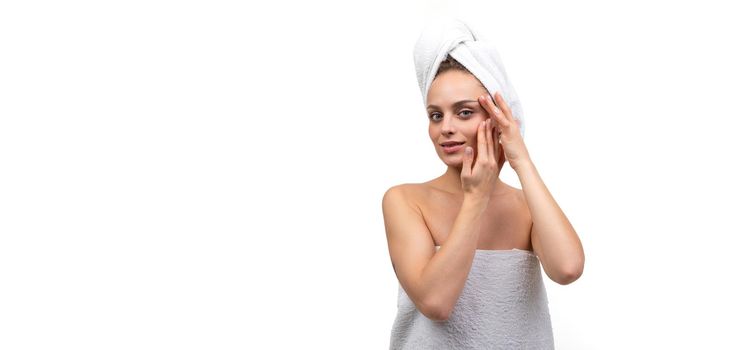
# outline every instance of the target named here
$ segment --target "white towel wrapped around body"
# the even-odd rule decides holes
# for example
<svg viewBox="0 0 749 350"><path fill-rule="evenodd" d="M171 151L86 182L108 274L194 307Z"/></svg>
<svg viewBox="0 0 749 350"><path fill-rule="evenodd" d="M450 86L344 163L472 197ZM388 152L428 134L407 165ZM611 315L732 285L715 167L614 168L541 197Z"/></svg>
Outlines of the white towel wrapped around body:
<svg viewBox="0 0 749 350"><path fill-rule="evenodd" d="M470 71L483 85L494 98L495 92L499 91L511 110L513 117L520 122L520 132L523 138L526 126L521 104L513 87L509 80L497 50L484 36L480 35L464 21L449 17L437 17L428 21L414 47L414 61L417 78L421 91L425 108L427 104L427 94L441 62L450 55Z"/></svg>

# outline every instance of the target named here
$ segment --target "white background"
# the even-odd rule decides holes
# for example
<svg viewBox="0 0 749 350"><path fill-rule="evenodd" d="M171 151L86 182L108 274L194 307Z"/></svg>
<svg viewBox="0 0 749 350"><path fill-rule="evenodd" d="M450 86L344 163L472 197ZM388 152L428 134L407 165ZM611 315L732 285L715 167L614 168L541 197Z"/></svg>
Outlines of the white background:
<svg viewBox="0 0 749 350"><path fill-rule="evenodd" d="M411 49L427 16L449 12L469 20L496 44L524 108L527 125L525 140L538 171L583 241L587 260L582 278L563 287L545 277L557 349L747 348L747 205L746 164L749 79L748 13L736 1L521 2L285 1L262 3L215 1L10 1L0 4L0 349L260 349L271 348L386 349L396 309L397 282L389 259L381 210L382 193L393 184L428 181L445 171L427 136L427 122L416 80ZM517 187L517 177L506 163L500 178Z"/></svg>

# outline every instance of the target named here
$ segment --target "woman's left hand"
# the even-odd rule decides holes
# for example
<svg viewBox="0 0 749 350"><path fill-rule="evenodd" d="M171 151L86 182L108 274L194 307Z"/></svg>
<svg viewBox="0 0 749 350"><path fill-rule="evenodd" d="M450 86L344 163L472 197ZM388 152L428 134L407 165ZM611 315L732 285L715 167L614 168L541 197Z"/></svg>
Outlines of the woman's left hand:
<svg viewBox="0 0 749 350"><path fill-rule="evenodd" d="M487 111L494 125L499 128L499 136L502 148L506 158L512 168L516 170L521 163L530 162L530 157L520 132L519 121L512 116L510 108L505 102L499 92L495 92L495 100L500 103L498 108L488 95L482 95L478 99L483 108Z"/></svg>

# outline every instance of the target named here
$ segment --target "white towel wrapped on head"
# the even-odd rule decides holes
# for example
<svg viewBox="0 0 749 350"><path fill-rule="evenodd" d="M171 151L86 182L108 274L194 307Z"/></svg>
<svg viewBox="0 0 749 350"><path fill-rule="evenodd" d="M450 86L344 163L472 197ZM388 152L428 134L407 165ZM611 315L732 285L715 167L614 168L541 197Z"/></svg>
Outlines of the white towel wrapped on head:
<svg viewBox="0 0 749 350"><path fill-rule="evenodd" d="M427 94L441 62L450 55L470 71L483 85L494 99L495 92L499 91L510 108L514 118L520 122L520 133L524 138L525 122L521 104L513 87L509 80L496 48L483 36L479 34L464 21L449 17L437 17L428 21L414 47L414 60L417 78L421 91L425 108L427 104Z"/></svg>

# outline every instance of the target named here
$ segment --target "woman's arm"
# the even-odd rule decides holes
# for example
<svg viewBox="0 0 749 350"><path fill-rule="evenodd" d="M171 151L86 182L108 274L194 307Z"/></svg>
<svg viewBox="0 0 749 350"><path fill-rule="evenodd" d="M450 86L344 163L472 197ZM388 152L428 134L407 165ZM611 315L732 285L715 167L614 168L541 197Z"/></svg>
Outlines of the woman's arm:
<svg viewBox="0 0 749 350"><path fill-rule="evenodd" d="M500 139L505 157L517 174L522 185L524 197L532 216L531 241L533 248L540 260L547 275L554 281L560 284L568 284L578 279L582 273L584 264L584 255L582 245L574 229L547 189L531 160L520 131L520 121L512 116L512 112L499 91L494 94L499 106L494 103L488 95L479 97L479 101L488 112L501 130Z"/></svg>
<svg viewBox="0 0 749 350"><path fill-rule="evenodd" d="M573 282L581 276L584 266L584 254L581 242L575 230L552 196L542 180L535 166L529 158L525 161L520 162L515 170L522 185L525 200L529 208L532 218L531 238L533 249L538 256L547 275L554 281L560 284L565 285Z"/></svg>
<svg viewBox="0 0 749 350"><path fill-rule="evenodd" d="M419 209L408 201L407 186L401 185L390 188L383 197L382 205L384 220L391 260L397 277L404 290L422 314L433 320L446 320L450 315L463 289L472 265L479 238L479 220L488 205L488 199L465 196L447 239L436 253L433 240Z"/></svg>

